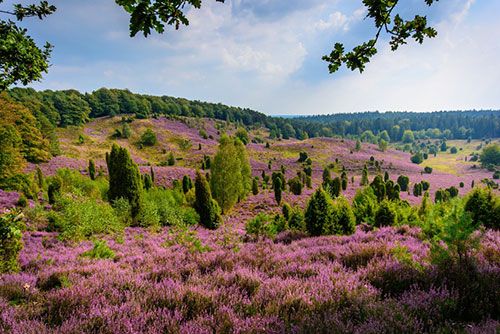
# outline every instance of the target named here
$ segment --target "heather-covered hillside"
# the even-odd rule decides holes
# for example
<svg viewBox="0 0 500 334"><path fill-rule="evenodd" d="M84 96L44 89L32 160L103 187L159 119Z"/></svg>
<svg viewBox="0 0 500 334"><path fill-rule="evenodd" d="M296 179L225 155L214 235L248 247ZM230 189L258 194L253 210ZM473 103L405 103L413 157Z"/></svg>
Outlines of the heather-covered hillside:
<svg viewBox="0 0 500 334"><path fill-rule="evenodd" d="M415 140L410 149L399 142L388 147L341 138L271 139L268 128L243 126L218 120L188 117L139 119L119 116L95 119L80 127L57 128L60 155L38 164L28 162L20 179L26 186L15 191L0 190L0 208L13 209L2 214L2 226L22 238L3 238L4 257L0 279L0 331L11 333L403 333L465 332L470 333L495 333L499 330L500 270L499 225L500 201L493 172L483 167L477 158L484 147L494 147L495 141L446 140L447 150L428 154L440 142ZM222 212L225 197L216 193L244 177L241 170L237 179L228 172L235 154L241 157L239 168L247 162L250 173L233 206ZM220 205L207 203L197 190L207 186ZM130 199L110 200L111 188L123 186L121 192ZM415 152L426 152L427 158L420 164L411 162ZM127 187L141 186L136 195ZM398 189L407 176L406 190ZM223 151L234 152L219 160ZM221 186L213 180L222 175ZM113 172L112 165L122 166Z"/></svg>

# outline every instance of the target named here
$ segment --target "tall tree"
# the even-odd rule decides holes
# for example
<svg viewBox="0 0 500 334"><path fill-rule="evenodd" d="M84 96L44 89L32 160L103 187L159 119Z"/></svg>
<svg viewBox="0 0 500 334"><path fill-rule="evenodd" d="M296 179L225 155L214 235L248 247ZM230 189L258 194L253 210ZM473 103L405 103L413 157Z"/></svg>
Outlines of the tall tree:
<svg viewBox="0 0 500 334"><path fill-rule="evenodd" d="M239 197L242 193L243 186L242 183L242 169L240 157L240 153L234 143L234 140L225 135L221 136L218 150L213 160L212 164L210 182L213 196L220 206L223 213L227 213L236 203Z"/></svg>
<svg viewBox="0 0 500 334"><path fill-rule="evenodd" d="M138 216L141 208L142 192L142 188L141 175L138 167L133 161L127 149L114 144L113 144L111 152L106 154L106 160L108 169L109 181L108 199L112 202L120 198L123 198L129 201L131 208L131 214L134 219Z"/></svg>
<svg viewBox="0 0 500 334"><path fill-rule="evenodd" d="M200 216L200 221L202 225L210 229L215 229L221 224L222 220L220 214L220 210L219 206L212 196L209 184L206 179L204 175L197 171L195 182L195 208Z"/></svg>

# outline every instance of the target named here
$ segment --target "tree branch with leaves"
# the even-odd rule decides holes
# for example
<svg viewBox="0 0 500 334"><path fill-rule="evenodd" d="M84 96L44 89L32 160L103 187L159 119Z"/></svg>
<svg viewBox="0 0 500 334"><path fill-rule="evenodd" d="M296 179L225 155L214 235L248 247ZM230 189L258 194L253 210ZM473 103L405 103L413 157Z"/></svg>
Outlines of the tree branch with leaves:
<svg viewBox="0 0 500 334"><path fill-rule="evenodd" d="M53 47L48 42L40 49L31 37L27 34L27 30L18 26L15 22L10 19L0 19L0 92L7 89L10 86L19 83L26 85L33 81L40 80L43 73L48 71L50 55ZM34 4L26 6L19 4L14 4L12 10L6 10L0 9L0 14L11 18L19 22L26 18L37 17L41 20L56 11L56 7L50 4L46 1L41 1L38 5ZM4 0L0 0L1 5Z"/></svg>

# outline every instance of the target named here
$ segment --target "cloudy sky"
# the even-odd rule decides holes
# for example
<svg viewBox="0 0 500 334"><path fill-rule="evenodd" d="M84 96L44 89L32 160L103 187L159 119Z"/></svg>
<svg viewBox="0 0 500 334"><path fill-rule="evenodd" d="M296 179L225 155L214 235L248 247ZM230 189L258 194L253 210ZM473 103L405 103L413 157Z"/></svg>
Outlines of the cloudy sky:
<svg viewBox="0 0 500 334"><path fill-rule="evenodd" d="M51 0L58 8L58 12L44 21L33 20L25 23L38 42L50 41L55 47L50 71L41 82L32 86L37 89L62 89L73 88L83 91L91 91L101 87L127 88L134 92L176 96L252 108L268 114L316 114L373 110L402 110L425 111L452 109L500 109L500 22L500 0L442 0L429 9L422 0L402 0L398 11L406 15L425 14L438 31L439 37L419 45L411 43L394 53L389 50L386 39L380 45L379 52L363 74L346 70L330 75L321 57L329 52L335 42L343 42L349 48L372 37L374 32L371 21L366 20L361 0L228 0L223 4L210 0L205 0L201 10L189 10L191 25L178 31L170 30L162 35L128 37L128 15L111 0Z"/></svg>

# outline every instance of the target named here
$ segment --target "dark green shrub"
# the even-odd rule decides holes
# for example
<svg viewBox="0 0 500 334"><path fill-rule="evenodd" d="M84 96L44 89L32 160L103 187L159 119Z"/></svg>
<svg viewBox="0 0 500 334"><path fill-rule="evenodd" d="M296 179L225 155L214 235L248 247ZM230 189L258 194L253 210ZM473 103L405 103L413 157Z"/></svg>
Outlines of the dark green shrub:
<svg viewBox="0 0 500 334"><path fill-rule="evenodd" d="M122 125L121 137L127 139L131 137L132 133L132 131L130 125L126 122Z"/></svg>
<svg viewBox="0 0 500 334"><path fill-rule="evenodd" d="M282 197L282 179L281 177L273 177L273 187L274 191L275 199L278 205L282 204L281 203ZM274 176L274 172L273 175Z"/></svg>
<svg viewBox="0 0 500 334"><path fill-rule="evenodd" d="M379 207L375 215L374 224L376 227L391 226L395 225L397 221L397 213L390 202L385 200L381 202Z"/></svg>
<svg viewBox="0 0 500 334"><path fill-rule="evenodd" d="M259 191L259 186L258 179L256 176L254 179L253 177L252 184L252 193L254 196L258 195Z"/></svg>
<svg viewBox="0 0 500 334"><path fill-rule="evenodd" d="M192 190L192 182L191 178L187 175L184 175L182 181L182 186L183 192L186 194L191 188Z"/></svg>
<svg viewBox="0 0 500 334"><path fill-rule="evenodd" d="M421 180L422 189L424 192L430 189L430 183L427 181L423 180L422 182Z"/></svg>
<svg viewBox="0 0 500 334"><path fill-rule="evenodd" d="M422 195L422 184L420 183L416 183L415 185L414 183L413 191L413 195L416 197L418 197Z"/></svg>
<svg viewBox="0 0 500 334"><path fill-rule="evenodd" d="M119 198L126 198L129 202L131 206L131 214L134 219L139 213L141 204L142 192L142 188L141 175L138 166L133 162L127 149L118 146L115 143L112 147L111 153L105 155L108 168L109 181L108 200L111 202Z"/></svg>
<svg viewBox="0 0 500 334"><path fill-rule="evenodd" d="M149 128L145 130L145 131L141 136L140 140L140 144L144 145L145 146L154 146L157 142L157 137L155 133L152 129Z"/></svg>
<svg viewBox="0 0 500 334"><path fill-rule="evenodd" d="M22 214L15 210L11 210L0 214L0 273L19 271L19 266L18 259L19 253L23 247L22 238Z"/></svg>
<svg viewBox="0 0 500 334"><path fill-rule="evenodd" d="M452 187L446 189L447 193L448 193L450 198L453 198L458 196L459 192L459 191L456 187L452 186Z"/></svg>
<svg viewBox="0 0 500 334"><path fill-rule="evenodd" d="M250 142L248 133L245 128L241 127L235 132L235 137L236 137L245 145L246 145Z"/></svg>
<svg viewBox="0 0 500 334"><path fill-rule="evenodd" d="M368 175L368 170L366 164L362 172L362 175L360 183L361 186L365 186L369 184Z"/></svg>
<svg viewBox="0 0 500 334"><path fill-rule="evenodd" d="M424 172L427 174L431 174L433 170L433 168L428 166L427 165L424 169Z"/></svg>
<svg viewBox="0 0 500 334"><path fill-rule="evenodd" d="M19 198L17 202L17 206L22 207L24 208L28 206L28 200L24 194L20 194Z"/></svg>
<svg viewBox="0 0 500 334"><path fill-rule="evenodd" d="M44 188L45 181L44 178L42 171L38 165L36 168L35 177L36 175L36 180L39 190L43 190Z"/></svg>
<svg viewBox="0 0 500 334"><path fill-rule="evenodd" d="M330 170L327 166L326 168L324 168L322 176L323 183L323 187L325 187L325 188L330 184L331 180L331 175Z"/></svg>
<svg viewBox="0 0 500 334"><path fill-rule="evenodd" d="M480 225L497 230L500 229L500 198L494 194L491 189L485 189L478 187L473 190L467 197L465 204L464 209L471 214L472 221L476 226Z"/></svg>
<svg viewBox="0 0 500 334"><path fill-rule="evenodd" d="M445 190L441 189L438 189L435 194L435 203L438 203L448 201L449 197L449 193Z"/></svg>
<svg viewBox="0 0 500 334"><path fill-rule="evenodd" d="M399 184L401 191L405 192L408 191L409 179L409 177L404 175L400 175L397 180L398 185Z"/></svg>
<svg viewBox="0 0 500 334"><path fill-rule="evenodd" d="M167 159L167 165L170 166L174 166L176 162L176 160L174 154L171 152L170 151Z"/></svg>
<svg viewBox="0 0 500 334"><path fill-rule="evenodd" d="M305 220L308 233L313 236L317 236L327 234L334 234L332 214L333 208L333 202L327 193L320 187L312 196L309 201L305 213Z"/></svg>
<svg viewBox="0 0 500 334"><path fill-rule="evenodd" d="M220 209L216 201L212 197L209 184L204 176L199 172L197 172L195 182L195 208L200 217L200 221L202 225L210 229L215 229L222 224L222 220L220 213Z"/></svg>
<svg viewBox="0 0 500 334"><path fill-rule="evenodd" d="M489 165L498 166L500 165L500 145L496 144L492 144L484 148L480 155L480 158L482 166L485 167Z"/></svg>
<svg viewBox="0 0 500 334"><path fill-rule="evenodd" d="M289 204L285 202L282 207L282 213L285 220L287 221L289 220L292 213L292 208Z"/></svg>
<svg viewBox="0 0 500 334"><path fill-rule="evenodd" d="M297 177L290 179L288 182L289 188L292 194L293 193L295 195L301 195L302 193L303 186L302 182L299 177Z"/></svg>
<svg viewBox="0 0 500 334"><path fill-rule="evenodd" d="M142 177L143 182L143 186L146 191L152 188L153 184L150 174L144 174Z"/></svg>
<svg viewBox="0 0 500 334"><path fill-rule="evenodd" d="M300 151L299 156L298 162L301 163L306 162L307 158L308 160L308 156L307 152L301 152Z"/></svg>
<svg viewBox="0 0 500 334"><path fill-rule="evenodd" d="M386 195L386 187L381 176L377 175L374 179L370 185L370 186L373 190L375 195L376 196L378 201L380 202L385 199Z"/></svg>
<svg viewBox="0 0 500 334"><path fill-rule="evenodd" d="M311 189L312 187L312 177L310 176L306 176L306 184L307 188Z"/></svg>
<svg viewBox="0 0 500 334"><path fill-rule="evenodd" d="M312 167L310 166L305 166L303 170L306 175L312 177Z"/></svg>
<svg viewBox="0 0 500 334"><path fill-rule="evenodd" d="M411 162L416 164L420 164L424 161L422 153L419 152L415 154L411 157Z"/></svg>
<svg viewBox="0 0 500 334"><path fill-rule="evenodd" d="M342 186L342 182L340 178L339 177L335 177L334 179L330 181L326 188L330 196L333 198L339 197L341 193Z"/></svg>
<svg viewBox="0 0 500 334"><path fill-rule="evenodd" d="M48 196L49 204L54 205L57 199L57 198L60 194L61 189L62 185L62 181L60 177L56 175L52 179L49 184L48 189Z"/></svg>
<svg viewBox="0 0 500 334"><path fill-rule="evenodd" d="M391 180L388 180L385 184L386 191L386 195L389 200L399 200L400 198L400 188L399 184L393 184L395 183Z"/></svg>
<svg viewBox="0 0 500 334"><path fill-rule="evenodd" d="M88 173L91 180L95 180L96 176L96 170L94 161L91 159L89 160Z"/></svg>
<svg viewBox="0 0 500 334"><path fill-rule="evenodd" d="M355 224L356 220L352 210L348 202L342 196L333 202L329 195L320 187L312 196L309 201L304 216L306 230L311 235L315 236L322 235L345 234L352 234L355 229Z"/></svg>

